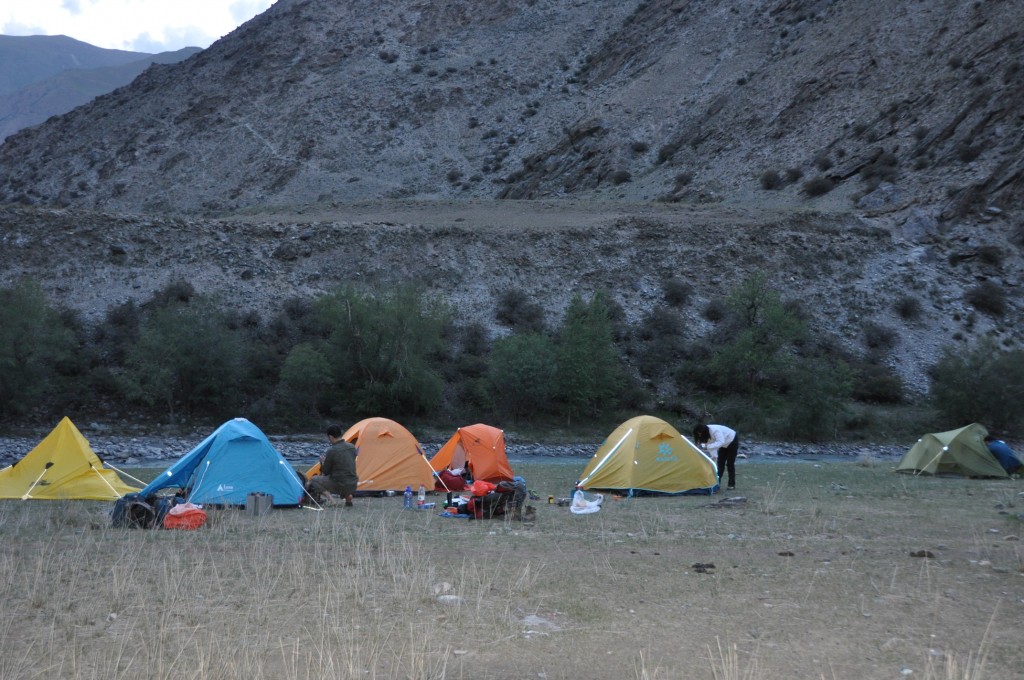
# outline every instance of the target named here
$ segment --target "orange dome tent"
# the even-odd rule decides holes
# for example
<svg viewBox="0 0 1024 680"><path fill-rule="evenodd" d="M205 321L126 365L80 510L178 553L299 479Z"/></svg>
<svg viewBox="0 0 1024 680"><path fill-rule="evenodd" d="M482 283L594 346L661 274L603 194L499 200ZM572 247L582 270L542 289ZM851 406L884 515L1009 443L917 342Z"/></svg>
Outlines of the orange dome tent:
<svg viewBox="0 0 1024 680"><path fill-rule="evenodd" d="M492 426L479 424L461 427L435 455L429 463L436 473L449 468L459 468L468 467L474 480L483 480L494 483L513 480L513 473L507 459L503 431Z"/></svg>
<svg viewBox="0 0 1024 680"><path fill-rule="evenodd" d="M381 492L389 490L401 490L410 485L415 491L421 484L430 490L434 488L433 470L417 440L404 426L390 419L375 417L362 420L351 427L344 433L343 439L355 445L358 453L356 466L359 479L358 492ZM306 472L307 479L319 473L320 466L318 462Z"/></svg>

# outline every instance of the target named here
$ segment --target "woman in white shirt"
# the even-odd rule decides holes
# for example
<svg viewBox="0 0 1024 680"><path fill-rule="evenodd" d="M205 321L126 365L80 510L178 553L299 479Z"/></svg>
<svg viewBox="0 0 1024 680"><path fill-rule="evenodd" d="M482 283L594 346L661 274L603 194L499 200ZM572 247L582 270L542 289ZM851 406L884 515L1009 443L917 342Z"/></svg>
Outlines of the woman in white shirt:
<svg viewBox="0 0 1024 680"><path fill-rule="evenodd" d="M711 424L699 424L694 429L693 436L694 442L703 447L712 458L717 460L717 467L719 482L721 486L724 471L728 473L728 490L735 490L735 463L738 452L739 439L735 431L723 425Z"/></svg>

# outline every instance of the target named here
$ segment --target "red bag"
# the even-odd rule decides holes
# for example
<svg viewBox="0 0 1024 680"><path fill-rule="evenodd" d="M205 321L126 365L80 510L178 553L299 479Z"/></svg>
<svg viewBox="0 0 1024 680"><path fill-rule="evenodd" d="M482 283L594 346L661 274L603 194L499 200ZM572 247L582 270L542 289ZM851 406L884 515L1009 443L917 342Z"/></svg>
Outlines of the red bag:
<svg viewBox="0 0 1024 680"><path fill-rule="evenodd" d="M497 488L495 484L482 480L473 481L471 488L471 492L473 496L483 496Z"/></svg>
<svg viewBox="0 0 1024 680"><path fill-rule="evenodd" d="M207 513L201 507L191 503L184 503L175 506L170 509L164 519L163 525L165 529L170 529L193 530L201 528L205 523L207 519Z"/></svg>

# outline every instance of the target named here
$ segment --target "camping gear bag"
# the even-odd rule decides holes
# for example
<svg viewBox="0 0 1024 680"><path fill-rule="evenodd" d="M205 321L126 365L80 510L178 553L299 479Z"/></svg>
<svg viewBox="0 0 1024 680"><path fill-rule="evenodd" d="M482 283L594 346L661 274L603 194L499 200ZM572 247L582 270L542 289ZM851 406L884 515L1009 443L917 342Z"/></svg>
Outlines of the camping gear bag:
<svg viewBox="0 0 1024 680"><path fill-rule="evenodd" d="M207 518L207 513L199 506L188 502L176 505L169 510L163 520L164 529L196 530L205 525Z"/></svg>
<svg viewBox="0 0 1024 680"><path fill-rule="evenodd" d="M174 503L174 499L154 496L144 497L139 493L129 493L117 500L111 513L112 526L116 528L143 528L147 529L161 526L164 519Z"/></svg>

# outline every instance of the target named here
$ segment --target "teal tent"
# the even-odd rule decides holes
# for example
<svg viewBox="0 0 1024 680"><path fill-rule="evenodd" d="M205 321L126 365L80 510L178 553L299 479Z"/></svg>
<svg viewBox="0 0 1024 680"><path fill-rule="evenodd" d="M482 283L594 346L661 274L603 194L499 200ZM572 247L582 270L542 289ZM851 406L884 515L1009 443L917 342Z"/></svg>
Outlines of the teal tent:
<svg viewBox="0 0 1024 680"><path fill-rule="evenodd" d="M299 505L304 493L299 474L284 459L259 428L244 418L236 418L223 424L195 448L162 473L139 493L144 498L165 489L181 489L189 502L200 504L227 505L244 505L249 493L262 493L272 496L273 506L292 506Z"/></svg>

